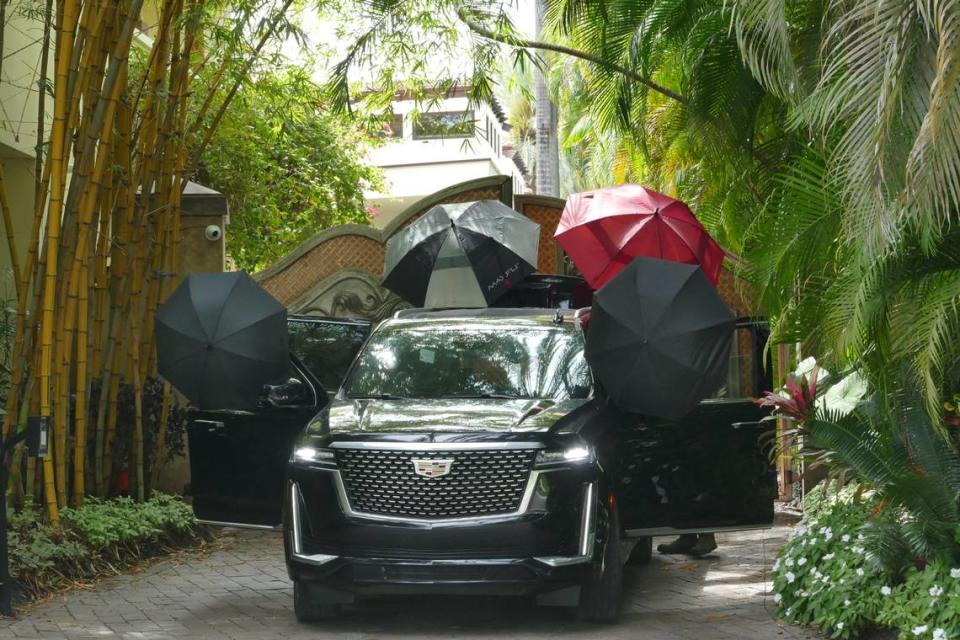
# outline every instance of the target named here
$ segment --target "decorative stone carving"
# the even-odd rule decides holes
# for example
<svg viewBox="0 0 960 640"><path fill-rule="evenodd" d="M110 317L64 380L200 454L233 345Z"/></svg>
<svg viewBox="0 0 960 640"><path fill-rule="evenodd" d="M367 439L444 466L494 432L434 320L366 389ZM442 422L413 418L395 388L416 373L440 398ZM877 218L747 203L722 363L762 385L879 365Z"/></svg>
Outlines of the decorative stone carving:
<svg viewBox="0 0 960 640"><path fill-rule="evenodd" d="M412 306L393 293L380 286L379 280L363 269L346 268L336 272L313 287L305 294L291 305L289 309L291 313L329 317L354 318L366 319L376 322L392 316L396 311Z"/></svg>

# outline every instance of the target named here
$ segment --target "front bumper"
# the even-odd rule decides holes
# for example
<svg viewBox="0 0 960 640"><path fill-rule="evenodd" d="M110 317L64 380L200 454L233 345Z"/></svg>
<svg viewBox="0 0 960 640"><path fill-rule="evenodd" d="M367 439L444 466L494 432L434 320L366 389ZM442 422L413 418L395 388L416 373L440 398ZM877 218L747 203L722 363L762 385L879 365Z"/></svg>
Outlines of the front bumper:
<svg viewBox="0 0 960 640"><path fill-rule="evenodd" d="M328 590L330 602L350 602L354 594L422 593L427 592L516 595L558 593L581 584L591 570L597 547L598 495L604 495L599 474L594 465L532 472L521 508L514 514L436 521L376 517L351 511L338 470L292 463L285 504L285 542L288 570L291 578L313 581Z"/></svg>

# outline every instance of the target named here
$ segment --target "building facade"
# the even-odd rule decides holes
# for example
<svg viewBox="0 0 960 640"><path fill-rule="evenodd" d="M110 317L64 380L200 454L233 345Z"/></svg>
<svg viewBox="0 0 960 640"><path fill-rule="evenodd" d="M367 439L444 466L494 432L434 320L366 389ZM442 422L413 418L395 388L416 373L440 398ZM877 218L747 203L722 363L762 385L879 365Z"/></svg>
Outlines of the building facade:
<svg viewBox="0 0 960 640"><path fill-rule="evenodd" d="M421 199L455 185L471 180L493 176L508 176L515 194L526 193L528 176L523 165L513 158L509 142L509 127L502 109L496 102L470 106L465 88L451 90L441 98L418 104L412 97L398 96L392 103L393 119L385 125L386 144L371 151L371 162L383 170L387 191L367 193L365 197L373 212L373 224L379 228L385 228L403 211Z"/></svg>

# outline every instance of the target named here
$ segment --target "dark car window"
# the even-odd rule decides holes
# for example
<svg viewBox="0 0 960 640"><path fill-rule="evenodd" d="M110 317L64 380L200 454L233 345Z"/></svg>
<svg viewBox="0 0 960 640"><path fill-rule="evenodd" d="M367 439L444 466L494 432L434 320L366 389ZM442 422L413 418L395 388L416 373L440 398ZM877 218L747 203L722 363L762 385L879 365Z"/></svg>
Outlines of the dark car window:
<svg viewBox="0 0 960 640"><path fill-rule="evenodd" d="M372 336L361 354L345 385L345 392L348 397L390 396L428 398L503 396L526 398L551 398L586 397L590 388L589 372L583 356L583 340L571 327L514 327L464 323L455 325L416 327L386 327Z"/></svg>
<svg viewBox="0 0 960 640"><path fill-rule="evenodd" d="M288 324L290 350L319 381L325 390L333 393L340 387L354 357L371 330L368 324L358 323L328 322L290 318Z"/></svg>
<svg viewBox="0 0 960 640"><path fill-rule="evenodd" d="M763 379L764 369L762 360L766 334L757 334L758 328L751 324L738 327L731 336L731 346L724 385L713 394L712 400L744 400L756 397L765 389L761 388L765 383Z"/></svg>

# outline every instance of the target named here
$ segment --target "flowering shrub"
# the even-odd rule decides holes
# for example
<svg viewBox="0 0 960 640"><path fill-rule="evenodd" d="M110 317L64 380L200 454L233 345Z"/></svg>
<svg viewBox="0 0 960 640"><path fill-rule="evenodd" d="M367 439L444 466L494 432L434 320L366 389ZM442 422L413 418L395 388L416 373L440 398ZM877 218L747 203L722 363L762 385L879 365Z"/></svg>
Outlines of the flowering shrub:
<svg viewBox="0 0 960 640"><path fill-rule="evenodd" d="M873 497L858 497L851 488L831 496L824 496L824 489L817 488L811 501L817 504L781 551L773 567L774 598L778 614L786 620L817 627L834 638L853 638L872 625L880 610L889 579L880 569L868 562L863 538L859 531L874 505Z"/></svg>
<svg viewBox="0 0 960 640"><path fill-rule="evenodd" d="M887 592L877 619L881 623L899 630L901 640L960 640L960 567L953 567L939 563L931 563L921 571L914 569L909 571L904 582Z"/></svg>
<svg viewBox="0 0 960 640"><path fill-rule="evenodd" d="M878 499L871 494L859 495L854 486L838 492L822 485L809 494L805 501L805 518L778 556L773 568L774 599L778 615L785 620L818 627L832 638L857 638L863 632L875 627L898 629L900 640L960 640L960 567L932 561L922 569L912 568L900 580L867 559L869 555L861 529L878 507Z"/></svg>

